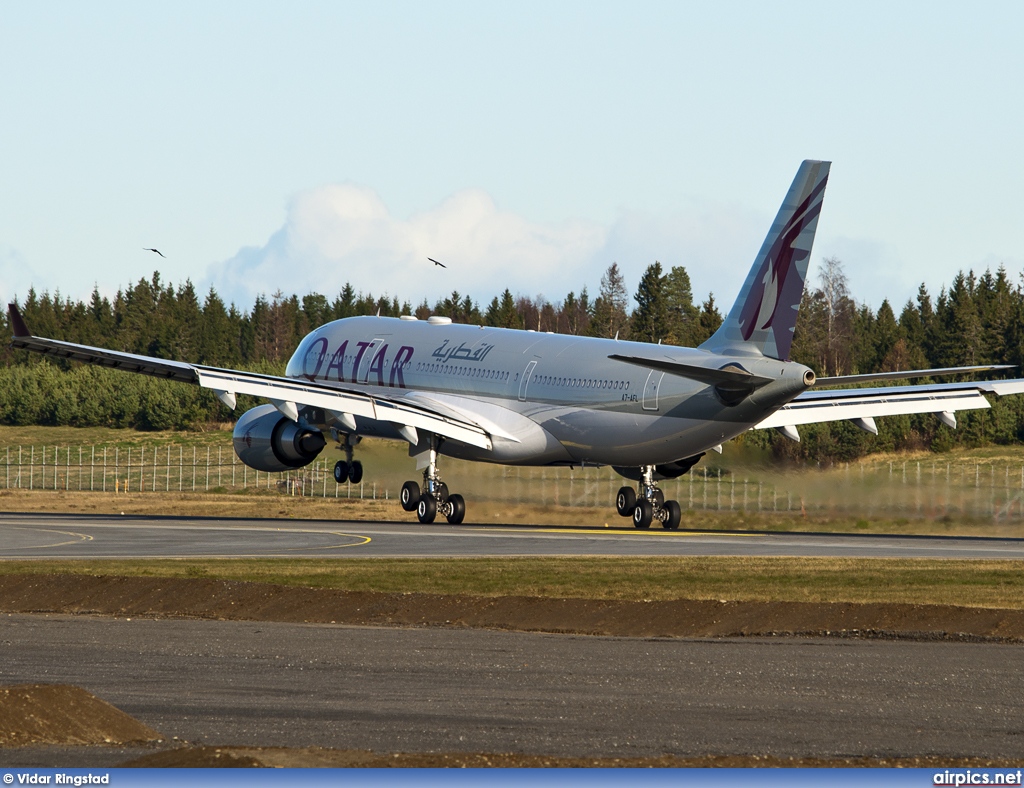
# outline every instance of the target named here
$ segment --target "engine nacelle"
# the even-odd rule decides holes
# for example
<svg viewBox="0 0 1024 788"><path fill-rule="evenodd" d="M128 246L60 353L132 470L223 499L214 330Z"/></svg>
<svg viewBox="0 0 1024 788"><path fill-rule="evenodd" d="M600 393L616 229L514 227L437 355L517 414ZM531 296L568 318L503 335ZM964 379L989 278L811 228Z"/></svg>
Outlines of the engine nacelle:
<svg viewBox="0 0 1024 788"><path fill-rule="evenodd" d="M654 481L678 478L686 473L704 456L703 452L697 455L672 462L655 466L653 476ZM615 471L625 478L640 482L641 478L640 468L635 467L614 467Z"/></svg>
<svg viewBox="0 0 1024 788"><path fill-rule="evenodd" d="M285 417L271 404L259 406L248 411L237 421L233 433L233 447L236 454L243 463L250 467L267 472L280 472L301 467L313 462L327 444L321 431L308 429Z"/></svg>

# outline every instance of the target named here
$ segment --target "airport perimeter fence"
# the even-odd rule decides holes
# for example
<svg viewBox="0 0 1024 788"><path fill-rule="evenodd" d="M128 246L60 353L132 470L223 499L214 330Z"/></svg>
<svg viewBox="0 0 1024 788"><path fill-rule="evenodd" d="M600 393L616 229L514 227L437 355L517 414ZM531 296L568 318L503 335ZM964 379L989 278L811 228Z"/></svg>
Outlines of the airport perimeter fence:
<svg viewBox="0 0 1024 788"><path fill-rule="evenodd" d="M52 490L127 493L160 492L236 492L241 490L267 488L291 495L328 497L328 488L333 497L377 497L377 484L372 482L339 485L333 478L333 469L324 461L318 461L305 468L281 473L260 472L241 463L231 449L193 446L140 447L52 446L22 446L5 447L3 456L5 461L4 485L5 489ZM390 490L384 489L381 497L387 497Z"/></svg>
<svg viewBox="0 0 1024 788"><path fill-rule="evenodd" d="M684 510L774 513L827 514L861 517L879 516L933 519L967 517L1004 522L1024 522L1024 464L1001 461L912 461L863 462L826 469L811 469L781 473L768 470L700 465L681 478L659 482L667 499L676 499ZM257 472L239 461L230 446L15 446L0 447L0 462L4 462L0 485L7 489L83 491L112 493L185 492L235 493L265 489L287 495L330 498L394 499L406 478L418 478L402 457L401 470L369 468L360 484L334 482L332 461L321 459L304 468L280 473ZM560 506L612 507L619 487L632 484L608 468L536 468L464 463L444 458L445 478L449 488L480 500Z"/></svg>

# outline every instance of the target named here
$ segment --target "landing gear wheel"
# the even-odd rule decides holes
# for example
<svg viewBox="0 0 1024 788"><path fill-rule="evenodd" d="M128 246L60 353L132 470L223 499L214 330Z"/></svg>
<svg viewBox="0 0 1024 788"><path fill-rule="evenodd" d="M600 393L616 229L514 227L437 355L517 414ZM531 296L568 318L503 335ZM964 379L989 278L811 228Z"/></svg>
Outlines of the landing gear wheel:
<svg viewBox="0 0 1024 788"><path fill-rule="evenodd" d="M433 522L436 516L437 510L437 503L433 496L428 493L421 496L416 507L418 520L423 524L429 524Z"/></svg>
<svg viewBox="0 0 1024 788"><path fill-rule="evenodd" d="M632 515L636 505L636 495L634 490L630 487L624 487L620 488L617 495L616 506L618 514L623 517L628 517Z"/></svg>
<svg viewBox="0 0 1024 788"><path fill-rule="evenodd" d="M637 501L633 514L633 518L634 526L639 529L645 529L649 528L653 519L653 506L651 502L645 499Z"/></svg>
<svg viewBox="0 0 1024 788"><path fill-rule="evenodd" d="M408 481L403 484L400 495L400 500L403 510L410 512L417 509L417 505L420 499L420 489L418 484L414 481Z"/></svg>
<svg viewBox="0 0 1024 788"><path fill-rule="evenodd" d="M459 494L452 494L447 500L450 510L446 517L449 524L457 525L462 523L465 515L465 502L463 497Z"/></svg>
<svg viewBox="0 0 1024 788"><path fill-rule="evenodd" d="M349 465L348 472L349 481L353 484L358 484L361 482L363 475L363 469L360 461L356 460Z"/></svg>
<svg viewBox="0 0 1024 788"><path fill-rule="evenodd" d="M661 508L664 507L665 503L664 493L660 489L656 489L653 493L651 500L655 503L657 508Z"/></svg>
<svg viewBox="0 0 1024 788"><path fill-rule="evenodd" d="M438 503L442 504L449 500L449 493L447 485L442 482L438 482L435 486L434 495Z"/></svg>
<svg viewBox="0 0 1024 788"><path fill-rule="evenodd" d="M334 467L334 476L336 483L341 484L345 483L347 481L349 473L349 464L345 461L337 461Z"/></svg>
<svg viewBox="0 0 1024 788"><path fill-rule="evenodd" d="M681 508L678 502L673 500L668 500L664 505L664 509L667 514L667 518L662 523L663 528L667 530L678 530L681 519Z"/></svg>

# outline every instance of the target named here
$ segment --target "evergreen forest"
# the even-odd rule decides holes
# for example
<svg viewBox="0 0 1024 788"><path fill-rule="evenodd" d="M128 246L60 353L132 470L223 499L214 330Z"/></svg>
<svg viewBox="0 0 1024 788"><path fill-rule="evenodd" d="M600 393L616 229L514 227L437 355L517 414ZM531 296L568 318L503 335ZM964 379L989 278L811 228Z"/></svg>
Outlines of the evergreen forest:
<svg viewBox="0 0 1024 788"><path fill-rule="evenodd" d="M260 296L248 312L226 303L212 288L201 297L189 280L173 286L156 273L108 299L95 290L87 303L31 290L19 306L29 328L37 335L158 357L279 374L303 335L327 321L358 315L442 315L462 323L695 346L711 336L723 319L713 295L695 302L687 270L654 263L645 270L632 295L616 262L603 273L596 296L585 287L556 301L503 291L485 304L456 292L432 304L357 292L348 284L333 299L319 293ZM840 260L831 258L819 267L818 282L806 286L792 349L792 359L810 366L820 376L987 364L1021 365L1024 360L1024 288L1003 270L960 273L934 296L922 283L915 299L898 306L885 301L875 310L853 298ZM74 363L57 362L3 345L0 373L0 423L11 425L105 426L152 430L194 429L233 418L211 393L196 387ZM779 458L826 463L849 460L870 452L921 449L944 451L954 447L1024 441L1024 400L1023 396L994 400L992 410L957 413L960 429L950 430L931 415L880 418L877 438L845 422L802 427L799 444L771 431L752 431L742 440ZM258 403L241 396L236 414ZM11 336L6 313L0 316L0 331Z"/></svg>

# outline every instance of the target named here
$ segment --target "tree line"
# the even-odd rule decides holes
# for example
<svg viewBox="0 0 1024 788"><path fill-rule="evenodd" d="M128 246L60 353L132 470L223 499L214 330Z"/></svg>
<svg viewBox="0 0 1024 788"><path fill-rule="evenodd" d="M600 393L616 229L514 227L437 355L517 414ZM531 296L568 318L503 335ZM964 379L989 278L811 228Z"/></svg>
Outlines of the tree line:
<svg viewBox="0 0 1024 788"><path fill-rule="evenodd" d="M656 261L645 270L632 297L616 262L603 273L596 297L585 286L556 301L504 291L485 304L455 291L431 305L424 299L416 306L392 296L357 292L349 283L332 299L322 294L259 296L249 311L225 303L213 287L201 298L190 281L172 286L156 272L108 299L95 290L87 302L31 289L19 306L31 331L38 335L158 357L279 374L303 335L327 321L358 315L444 315L456 322L652 342L693 347L707 339L723 321L713 295L695 303L688 272L679 265L666 270ZM887 299L875 310L853 298L840 260L824 260L817 285L806 287L792 347L792 359L810 366L820 376L993 363L1020 364L1024 358L1024 291L1004 270L960 273L933 298L925 286L897 312ZM0 385L0 423L129 427L139 429L185 429L225 419L226 413L212 394L199 388L44 358L4 346ZM848 423L804 426L800 445L769 432L750 432L747 441L781 456L822 461L849 459L870 451L1019 441L1024 439L1024 406L1018 397L997 401L991 411L958 414L963 427L954 434L931 417L895 417L879 420L880 435L869 437ZM0 316L0 330L11 336L6 313Z"/></svg>

